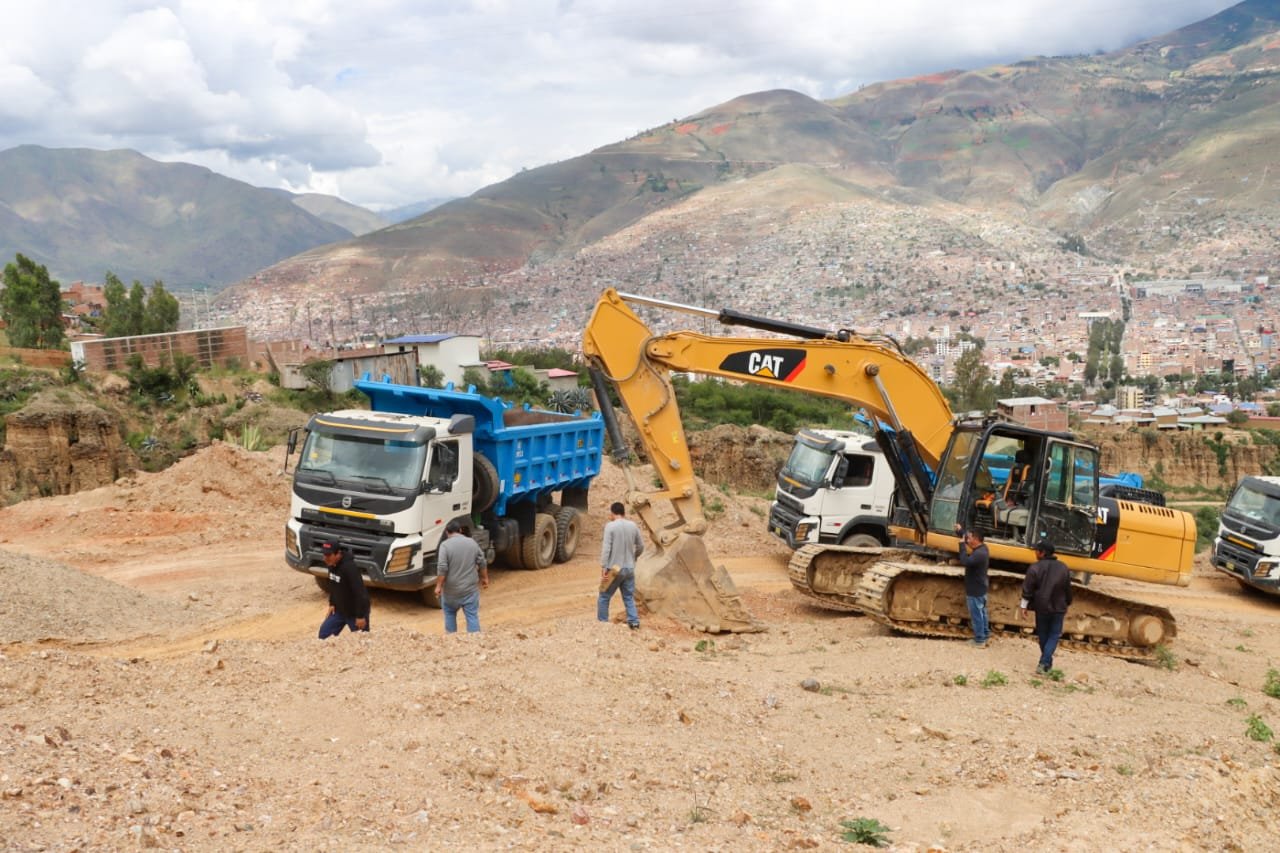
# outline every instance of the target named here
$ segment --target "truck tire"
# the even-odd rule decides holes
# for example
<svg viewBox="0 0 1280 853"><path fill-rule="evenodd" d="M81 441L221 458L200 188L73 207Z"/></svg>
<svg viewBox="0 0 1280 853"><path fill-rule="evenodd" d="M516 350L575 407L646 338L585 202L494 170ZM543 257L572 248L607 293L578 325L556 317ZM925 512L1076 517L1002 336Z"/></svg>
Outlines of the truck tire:
<svg viewBox="0 0 1280 853"><path fill-rule="evenodd" d="M537 513L534 518L533 532L521 539L523 568L536 570L547 568L553 563L556 552L556 520L554 516L544 513Z"/></svg>
<svg viewBox="0 0 1280 853"><path fill-rule="evenodd" d="M569 561L576 554L581 526L581 517L579 511L573 507L561 507L555 512L556 528L556 546L554 560L557 564Z"/></svg>
<svg viewBox="0 0 1280 853"><path fill-rule="evenodd" d="M844 546L870 548L878 548L882 547L882 543L872 535L864 533L857 533L844 538L840 544Z"/></svg>
<svg viewBox="0 0 1280 853"><path fill-rule="evenodd" d="M327 577L321 576L312 576L318 588L319 588L327 597L330 591L329 583Z"/></svg>
<svg viewBox="0 0 1280 853"><path fill-rule="evenodd" d="M420 596L425 606L436 609L440 609L442 607L440 597L436 594L434 584L420 589Z"/></svg>
<svg viewBox="0 0 1280 853"><path fill-rule="evenodd" d="M483 512L489 509L496 501L499 495L501 485L498 473L493 463L484 456L477 453L473 458L473 487L472 504L473 512Z"/></svg>

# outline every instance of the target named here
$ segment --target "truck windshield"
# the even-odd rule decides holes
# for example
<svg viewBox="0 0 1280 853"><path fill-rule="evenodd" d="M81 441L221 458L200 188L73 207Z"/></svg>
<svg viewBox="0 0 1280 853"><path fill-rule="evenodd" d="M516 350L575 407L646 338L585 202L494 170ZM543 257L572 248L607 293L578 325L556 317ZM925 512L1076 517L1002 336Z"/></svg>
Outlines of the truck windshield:
<svg viewBox="0 0 1280 853"><path fill-rule="evenodd" d="M424 445L407 442L374 439L312 431L308 436L303 448L298 470L300 474L315 476L326 481L357 481L361 488L394 489L416 489L420 487L426 450Z"/></svg>
<svg viewBox="0 0 1280 853"><path fill-rule="evenodd" d="M1245 480L1235 489L1226 505L1224 513L1242 516L1252 521L1258 522L1274 527L1280 527L1280 498L1268 495L1253 487L1249 481Z"/></svg>
<svg viewBox="0 0 1280 853"><path fill-rule="evenodd" d="M827 451L814 448L798 441L794 446L789 457L782 470L783 475L804 485L814 487L822 485L831 465L833 454Z"/></svg>

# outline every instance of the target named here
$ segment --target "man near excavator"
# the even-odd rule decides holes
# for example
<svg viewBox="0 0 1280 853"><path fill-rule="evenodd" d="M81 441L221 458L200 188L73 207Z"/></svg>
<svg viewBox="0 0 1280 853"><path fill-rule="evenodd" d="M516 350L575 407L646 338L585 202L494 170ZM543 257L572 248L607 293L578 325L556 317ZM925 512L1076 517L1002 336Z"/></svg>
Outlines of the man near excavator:
<svg viewBox="0 0 1280 853"><path fill-rule="evenodd" d="M1041 541L1034 547L1039 560L1028 568L1023 585L1020 615L1025 618L1028 609L1035 611L1035 630L1042 653L1035 674L1048 674L1053 668L1053 657L1063 630L1066 612L1072 600L1069 568L1062 561L1055 559L1055 547L1049 541Z"/></svg>
<svg viewBox="0 0 1280 853"><path fill-rule="evenodd" d="M986 648L989 640L989 624L987 604L988 586L989 552L983 532L970 530L964 532L959 548L958 558L965 571L964 583L966 600L974 636L972 643L979 648Z"/></svg>
<svg viewBox="0 0 1280 853"><path fill-rule="evenodd" d="M604 529L601 562L602 566L602 575L597 607L598 621L608 622L609 605L614 592L620 589L629 628L635 630L639 628L639 619L634 598L635 590L635 562L644 549L644 542L637 525L625 517L625 506L620 502L613 502L610 507L610 519Z"/></svg>

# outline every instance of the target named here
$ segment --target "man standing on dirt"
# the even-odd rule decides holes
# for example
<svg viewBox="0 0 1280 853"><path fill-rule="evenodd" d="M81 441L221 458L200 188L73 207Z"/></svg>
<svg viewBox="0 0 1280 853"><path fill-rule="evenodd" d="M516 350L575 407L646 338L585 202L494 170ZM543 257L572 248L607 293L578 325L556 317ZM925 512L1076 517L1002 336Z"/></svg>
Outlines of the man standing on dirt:
<svg viewBox="0 0 1280 853"><path fill-rule="evenodd" d="M1053 668L1053 657L1063 630L1065 615L1072 599L1069 568L1061 561L1056 559L1054 546L1049 541L1043 541L1034 546L1039 559L1027 569L1020 605L1020 615L1025 618L1028 609L1035 611L1035 629L1041 652L1036 674L1048 674Z"/></svg>
<svg viewBox="0 0 1280 853"><path fill-rule="evenodd" d="M370 599L360 571L349 552L342 549L337 541L325 541L320 546L324 563L328 570L329 607L327 615L319 629L318 635L321 640L341 633L344 627L353 631L369 632Z"/></svg>
<svg viewBox="0 0 1280 853"><path fill-rule="evenodd" d="M443 609L445 633L457 633L457 615L459 608L463 611L468 634L481 631L478 614L480 588L488 588L487 564L478 543L463 533L463 525L456 519L447 524L445 530L446 538L442 541L438 550L437 575L435 591Z"/></svg>
<svg viewBox="0 0 1280 853"><path fill-rule="evenodd" d="M625 506L620 502L613 502L610 507L610 520L604 527L601 562L602 566L601 586L597 606L597 617L600 622L608 622L610 602L615 591L620 589L629 628L635 630L639 628L639 619L634 597L635 591L635 561L644 549L644 542L637 525L625 517Z"/></svg>
<svg viewBox="0 0 1280 853"><path fill-rule="evenodd" d="M972 644L980 648L986 648L989 638L989 624L987 603L988 583L989 553L984 534L979 531L969 530L964 533L959 548L958 558L965 570L965 594L973 632Z"/></svg>

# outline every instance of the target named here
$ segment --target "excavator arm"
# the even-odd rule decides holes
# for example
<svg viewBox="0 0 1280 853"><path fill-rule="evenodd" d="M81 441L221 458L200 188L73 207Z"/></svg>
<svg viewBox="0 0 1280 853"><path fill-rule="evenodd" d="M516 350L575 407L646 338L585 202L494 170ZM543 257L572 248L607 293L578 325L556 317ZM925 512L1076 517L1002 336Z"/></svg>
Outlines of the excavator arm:
<svg viewBox="0 0 1280 853"><path fill-rule="evenodd" d="M841 400L866 411L877 424L890 426L877 438L894 446L888 454L911 503L916 503L920 528L931 485L925 469L936 469L951 433L952 413L937 384L887 339L875 340L846 331L829 331L726 311L715 312L609 290L600 297L584 334L584 353L617 391L664 486L647 498L669 500L679 520L674 527L650 532L669 541L679 533L702 534L705 525L688 448L671 382L672 372L690 372L806 392ZM656 336L627 302L716 317L717 322L795 336L796 340L755 337L712 336L684 330Z"/></svg>

